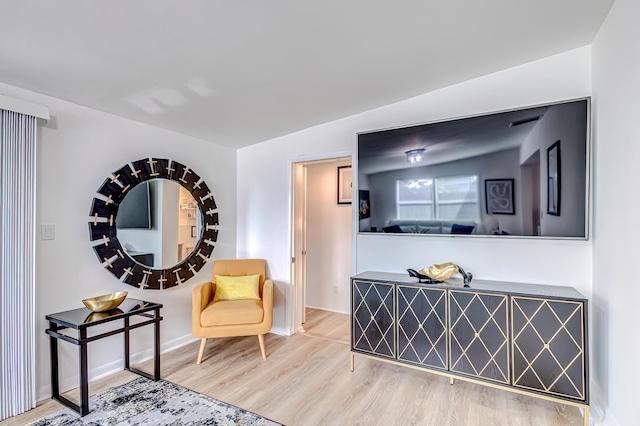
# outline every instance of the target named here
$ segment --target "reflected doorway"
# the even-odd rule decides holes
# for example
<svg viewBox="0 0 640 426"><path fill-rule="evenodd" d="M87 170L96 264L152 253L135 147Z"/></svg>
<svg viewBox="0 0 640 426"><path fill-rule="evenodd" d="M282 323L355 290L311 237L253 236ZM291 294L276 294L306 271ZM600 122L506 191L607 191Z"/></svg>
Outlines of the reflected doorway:
<svg viewBox="0 0 640 426"><path fill-rule="evenodd" d="M531 216L523 215L522 219L523 223L523 234L537 236L541 235L541 221L542 217L540 195L540 151L536 150L521 166L522 190L522 212L531 211Z"/></svg>

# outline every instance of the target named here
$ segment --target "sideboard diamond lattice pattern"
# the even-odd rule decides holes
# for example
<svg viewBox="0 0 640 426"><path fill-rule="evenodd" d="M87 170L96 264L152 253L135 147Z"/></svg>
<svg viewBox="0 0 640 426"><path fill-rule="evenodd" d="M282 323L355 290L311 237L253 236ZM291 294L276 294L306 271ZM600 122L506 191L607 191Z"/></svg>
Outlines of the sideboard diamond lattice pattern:
<svg viewBox="0 0 640 426"><path fill-rule="evenodd" d="M395 365L439 374L450 378L462 380L563 403L583 409L585 426L589 424L589 360L588 299L571 287L477 280L465 288L460 280L436 284L420 283L413 277L397 273L367 271L351 277L351 372L356 356L381 360Z"/></svg>
<svg viewBox="0 0 640 426"><path fill-rule="evenodd" d="M450 297L450 370L489 380L508 384L510 383L509 366L508 319L507 313L508 307L507 296L451 290Z"/></svg>
<svg viewBox="0 0 640 426"><path fill-rule="evenodd" d="M585 384L584 320L583 303L575 302L512 296L513 336L512 349L514 372L514 386L535 390L586 401Z"/></svg>
<svg viewBox="0 0 640 426"><path fill-rule="evenodd" d="M353 348L367 352L388 357L395 357L395 309L394 288L392 284L353 281L353 289L352 344Z"/></svg>
<svg viewBox="0 0 640 426"><path fill-rule="evenodd" d="M398 324L398 359L409 362L444 369L448 368L446 321L446 289L431 289L408 286L397 286Z"/></svg>

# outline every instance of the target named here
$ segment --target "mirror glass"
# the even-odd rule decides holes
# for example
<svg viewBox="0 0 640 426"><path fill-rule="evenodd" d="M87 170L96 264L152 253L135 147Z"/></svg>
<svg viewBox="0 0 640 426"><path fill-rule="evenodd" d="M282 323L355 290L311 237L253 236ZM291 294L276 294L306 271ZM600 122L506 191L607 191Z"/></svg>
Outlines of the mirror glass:
<svg viewBox="0 0 640 426"><path fill-rule="evenodd" d="M189 255L195 247L202 228L202 215L192 195L178 183L163 179L153 179L137 185L125 196L118 209L116 220L117 236L126 253L137 262L154 269L168 269L174 267Z"/></svg>

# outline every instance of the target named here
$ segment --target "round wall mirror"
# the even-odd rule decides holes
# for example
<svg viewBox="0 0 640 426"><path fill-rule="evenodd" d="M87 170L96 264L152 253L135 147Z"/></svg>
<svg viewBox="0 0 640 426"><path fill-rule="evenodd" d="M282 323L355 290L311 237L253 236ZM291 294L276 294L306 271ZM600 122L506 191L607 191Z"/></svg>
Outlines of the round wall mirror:
<svg viewBox="0 0 640 426"><path fill-rule="evenodd" d="M207 261L213 250L218 231L218 219L217 208L213 196L202 179L186 166L171 160L150 158L135 161L122 167L105 180L93 201L90 212L92 220L89 224L90 240L99 242L93 248L103 266L123 282L142 288L161 289L177 285L191 278Z"/></svg>

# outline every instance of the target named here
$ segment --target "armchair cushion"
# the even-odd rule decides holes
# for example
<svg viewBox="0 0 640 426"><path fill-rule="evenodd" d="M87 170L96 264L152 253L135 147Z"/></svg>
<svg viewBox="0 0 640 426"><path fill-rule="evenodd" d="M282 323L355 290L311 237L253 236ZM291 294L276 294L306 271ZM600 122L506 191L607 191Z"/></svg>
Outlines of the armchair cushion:
<svg viewBox="0 0 640 426"><path fill-rule="evenodd" d="M259 284L260 275L235 276L225 276L215 275L216 288L215 289L214 301L227 300L250 299L260 299Z"/></svg>
<svg viewBox="0 0 640 426"><path fill-rule="evenodd" d="M231 300L212 302L201 312L200 322L203 327L229 325L259 324L263 321L264 315L263 304L261 300L243 299L245 300Z"/></svg>

